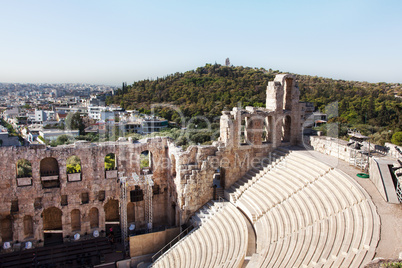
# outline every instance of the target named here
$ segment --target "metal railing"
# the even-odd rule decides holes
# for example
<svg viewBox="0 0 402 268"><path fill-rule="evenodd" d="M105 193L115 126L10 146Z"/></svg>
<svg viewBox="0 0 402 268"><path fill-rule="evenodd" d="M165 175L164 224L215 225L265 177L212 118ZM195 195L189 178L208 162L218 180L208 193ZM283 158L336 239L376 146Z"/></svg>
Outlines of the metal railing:
<svg viewBox="0 0 402 268"><path fill-rule="evenodd" d="M402 203L402 191L401 184L400 184L398 179L397 178L396 185L396 189L395 187L397 197L400 203Z"/></svg>
<svg viewBox="0 0 402 268"><path fill-rule="evenodd" d="M191 225L174 238L166 245L160 250L152 256L152 261L153 263L161 256L171 248L178 242L183 238L189 233L197 227L193 224Z"/></svg>

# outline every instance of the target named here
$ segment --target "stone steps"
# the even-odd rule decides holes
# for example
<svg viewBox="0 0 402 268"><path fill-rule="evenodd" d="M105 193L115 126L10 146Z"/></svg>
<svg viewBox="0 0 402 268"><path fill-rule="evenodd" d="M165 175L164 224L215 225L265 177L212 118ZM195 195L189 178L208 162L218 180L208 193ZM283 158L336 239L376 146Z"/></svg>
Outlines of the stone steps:
<svg viewBox="0 0 402 268"><path fill-rule="evenodd" d="M373 257L374 251L379 238L379 218L371 201L365 192L345 174L301 153L291 153L283 160L287 167L273 168L269 170L240 194L235 203L253 223L257 237L258 267L358 267L367 262ZM257 257L253 257L254 264Z"/></svg>
<svg viewBox="0 0 402 268"><path fill-rule="evenodd" d="M238 209L229 203L225 202L224 206L213 212L212 211L218 207L216 202L209 202L199 211L204 211L205 214L211 215L202 225L176 244L175 246L163 255L151 267L239 267L244 260L247 248L248 233L246 223L242 215Z"/></svg>

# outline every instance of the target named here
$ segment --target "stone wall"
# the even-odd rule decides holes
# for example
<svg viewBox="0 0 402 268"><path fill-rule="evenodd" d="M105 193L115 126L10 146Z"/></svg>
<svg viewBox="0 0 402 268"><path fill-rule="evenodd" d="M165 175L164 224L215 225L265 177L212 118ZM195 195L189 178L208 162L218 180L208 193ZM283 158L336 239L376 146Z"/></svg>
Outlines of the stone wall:
<svg viewBox="0 0 402 268"><path fill-rule="evenodd" d="M154 226L165 225L169 214L172 207L168 205L169 187L168 172L167 145L169 141L167 139L155 138L142 143L115 143L81 144L51 148L7 147L0 148L0 155L5 161L0 162L0 222L11 216L13 240L43 240L43 212L50 208L56 208L62 212L62 230L63 236L72 235L77 232L84 234L85 232L90 233L96 229L105 230L105 206L110 199L119 201L120 187L116 175L107 177L104 165L105 156L110 153L114 153L116 157L117 170L120 175L131 177L133 172L140 174L140 153L147 150L152 153L153 163L152 170L154 183L159 186L159 194L153 197ZM79 157L81 162L81 180L69 180L66 168L66 159L73 155ZM24 178L17 178L16 164L19 159L25 159L31 162L32 168L32 177ZM146 222L144 212L145 201L139 201L134 204L135 223L138 228L145 227ZM58 174L40 174L42 159L52 159L58 164ZM72 230L72 211L77 209L80 213L80 230ZM24 234L24 216L32 217L33 233L28 236ZM91 228L90 223L90 210L94 208L98 209L98 226ZM59 187L44 188L44 182L56 181ZM48 161L43 161L45 167L41 170L48 170L52 168ZM18 202L17 209L11 209L14 201ZM128 187L128 193L136 187L132 185ZM7 230L2 230L2 237L6 236ZM88 201L83 200L83 195L88 196ZM139 186L144 189L144 185Z"/></svg>
<svg viewBox="0 0 402 268"><path fill-rule="evenodd" d="M141 256L158 252L164 246L177 236L178 236L180 232L180 228L172 228L163 231L146 234L135 236L130 237L130 257L134 257Z"/></svg>
<svg viewBox="0 0 402 268"><path fill-rule="evenodd" d="M269 154L278 146L295 145L302 141L301 128L304 111L303 107L299 102L299 92L293 75L282 74L277 76L274 81L268 83L266 108L247 107L243 108L236 107L231 111L223 111L220 122L220 139L210 146L191 146L184 152L168 138L155 138L137 142L110 142L95 144L78 142L74 145L51 148L41 147L17 147L0 148L0 156L6 161L0 162L0 221L2 225L2 236L9 240L44 240L44 220L51 218L59 223L58 214L62 213L60 231L64 237L76 233L90 233L96 229L105 230L106 224L119 222L118 208L121 201L119 197L120 191L118 177L125 176L131 178L133 173L140 174L140 156L142 151L149 151L151 155L151 169L154 183L159 186L159 193L153 197L153 225L179 226L185 223L200 207L213 198L213 175L220 171L221 185L226 189L239 179L252 167L258 165L263 158L269 158ZM138 200L128 204L128 218L139 228L145 227L147 220L145 216L146 201ZM17 169L16 164L19 159L29 160L32 166L32 177L17 178ZM81 160L81 173L69 175L66 170L67 158L74 155ZM105 156L110 153L115 153L117 170L105 170L104 162ZM128 191L135 191L135 186L132 182L128 187ZM31 226L33 230L28 236L24 230ZM143 191L145 185L139 185Z"/></svg>
<svg viewBox="0 0 402 268"><path fill-rule="evenodd" d="M334 138L322 136L305 136L304 145L307 147L311 146L314 150L322 153L328 155L335 157L344 161L349 162L349 161L355 150L348 146L346 141Z"/></svg>
<svg viewBox="0 0 402 268"><path fill-rule="evenodd" d="M385 143L385 147L389 148L387 155L394 158L402 158L402 154L399 152L402 152L402 146L398 146L394 144L390 143Z"/></svg>

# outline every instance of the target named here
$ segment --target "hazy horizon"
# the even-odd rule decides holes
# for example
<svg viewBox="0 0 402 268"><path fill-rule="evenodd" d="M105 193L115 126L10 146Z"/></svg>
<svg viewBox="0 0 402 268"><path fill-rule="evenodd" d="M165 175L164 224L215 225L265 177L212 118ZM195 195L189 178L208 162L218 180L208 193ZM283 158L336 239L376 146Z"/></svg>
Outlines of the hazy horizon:
<svg viewBox="0 0 402 268"><path fill-rule="evenodd" d="M334 2L314 1L222 1L218 2L210 1L191 3L187 1L166 2L162 1L77 1L59 2L48 0L22 1L2 1L1 30L0 83L78 83L120 86L122 82L132 83L144 79L154 79L178 72L183 72L215 62L224 65L226 57L236 66L256 67L313 76L356 81L401 83L402 56L400 52L402 37L399 33L402 25L402 17L398 14L402 7L402 1L338 1Z"/></svg>

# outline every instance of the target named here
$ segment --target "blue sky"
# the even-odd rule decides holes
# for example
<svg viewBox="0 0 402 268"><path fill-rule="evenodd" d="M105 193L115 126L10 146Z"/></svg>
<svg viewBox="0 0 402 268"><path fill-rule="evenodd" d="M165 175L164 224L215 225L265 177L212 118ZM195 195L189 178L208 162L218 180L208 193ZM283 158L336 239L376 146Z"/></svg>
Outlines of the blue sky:
<svg viewBox="0 0 402 268"><path fill-rule="evenodd" d="M402 1L374 0L322 1L252 1L190 1L116 0L112 1L92 0L79 1L45 0L0 0L0 82L39 83L56 83L75 82L120 85L122 81L130 83L141 79L161 77L168 74L190 70L214 62L223 64L228 56L233 65L278 69L282 71L341 79L375 82L402 82Z"/></svg>

